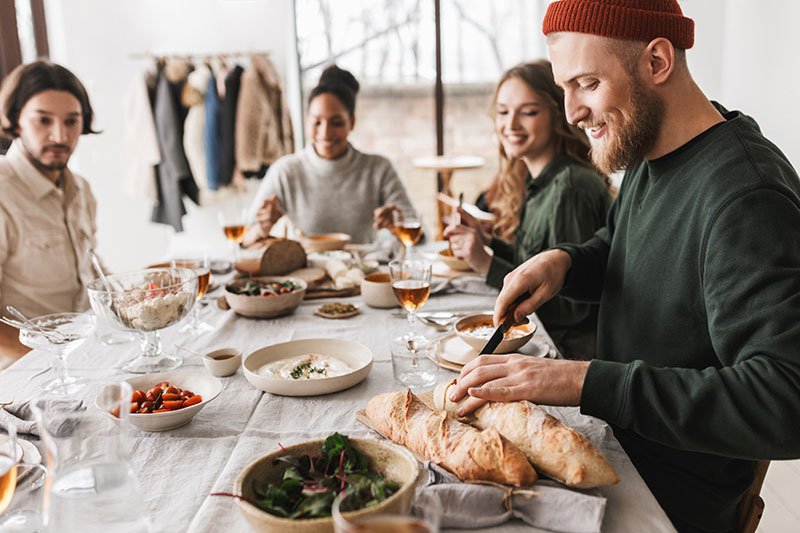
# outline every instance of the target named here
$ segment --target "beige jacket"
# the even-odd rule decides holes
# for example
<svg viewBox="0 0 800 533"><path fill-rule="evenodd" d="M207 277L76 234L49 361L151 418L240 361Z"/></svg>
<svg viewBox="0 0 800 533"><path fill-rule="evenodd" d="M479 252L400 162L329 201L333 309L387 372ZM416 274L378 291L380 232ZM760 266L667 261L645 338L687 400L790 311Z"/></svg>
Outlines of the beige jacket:
<svg viewBox="0 0 800 533"><path fill-rule="evenodd" d="M96 202L88 182L68 170L64 172L63 190L57 187L37 170L24 155L16 139L5 157L0 157L0 309L4 310L6 305L12 305L31 317L50 313L88 310L89 304L85 287L94 277L88 251L96 246Z"/></svg>
<svg viewBox="0 0 800 533"><path fill-rule="evenodd" d="M294 152L293 131L288 107L285 100L278 75L270 60L265 55L255 54L251 57L251 68L246 69L242 75L239 97L237 104L235 145L237 168L243 172L258 171L265 165L269 165L282 156Z"/></svg>

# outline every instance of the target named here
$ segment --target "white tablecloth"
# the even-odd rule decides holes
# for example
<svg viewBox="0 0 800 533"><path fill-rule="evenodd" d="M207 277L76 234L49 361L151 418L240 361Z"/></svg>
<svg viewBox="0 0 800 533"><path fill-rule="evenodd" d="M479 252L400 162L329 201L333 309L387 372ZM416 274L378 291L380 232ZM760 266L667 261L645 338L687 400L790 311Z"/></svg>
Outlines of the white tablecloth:
<svg viewBox="0 0 800 533"><path fill-rule="evenodd" d="M201 317L218 329L195 338L179 333L176 326L162 333L165 348L171 351L176 343L201 352L221 347L238 347L246 354L262 346L302 338L341 338L359 341L373 350L375 362L368 379L351 389L331 395L305 398L278 397L253 388L240 372L223 380L224 388L219 397L207 405L188 426L162 433L147 433L132 429L131 458L150 511L154 531L241 532L251 531L231 498L207 496L214 491L232 491L234 480L244 466L261 455L274 451L278 443L287 445L339 431L354 436L377 436L355 420L355 414L373 395L401 388L393 379L388 341L406 331L407 320L393 316L392 311L371 309L361 303L362 314L347 320L327 320L312 314L321 301L305 301L293 315L277 319L259 320L242 318L211 305L203 309ZM601 421L580 415L576 408L552 410L555 414L594 435L622 480L618 485L598 489L608 500L602 530L611 532L674 531L670 522L620 446ZM126 377L119 368L138 351L138 343L107 347L91 339L69 356L69 365L73 374L113 380ZM41 384L52 377L52 372L26 382L31 375L50 364L50 355L44 352L32 352L0 374L0 401L30 399L38 394ZM452 294L430 298L424 310L479 309L492 308L494 297ZM495 531L533 531L518 520ZM186 354L184 366L203 366L198 357ZM420 324L419 329L432 337L440 334ZM448 379L456 374L442 369L440 379ZM550 342L542 328L539 337ZM360 303L357 296L349 301Z"/></svg>

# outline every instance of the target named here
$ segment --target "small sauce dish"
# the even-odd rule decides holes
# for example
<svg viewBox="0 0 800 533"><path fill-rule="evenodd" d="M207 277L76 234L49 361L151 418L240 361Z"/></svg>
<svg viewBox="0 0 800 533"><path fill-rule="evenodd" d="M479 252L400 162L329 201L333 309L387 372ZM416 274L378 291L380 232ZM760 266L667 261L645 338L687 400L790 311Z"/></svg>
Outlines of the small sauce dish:
<svg viewBox="0 0 800 533"><path fill-rule="evenodd" d="M203 364L212 375L219 377L226 377L235 374L238 369L241 365L242 358L242 354L241 350L234 348L221 348L208 353L203 356Z"/></svg>

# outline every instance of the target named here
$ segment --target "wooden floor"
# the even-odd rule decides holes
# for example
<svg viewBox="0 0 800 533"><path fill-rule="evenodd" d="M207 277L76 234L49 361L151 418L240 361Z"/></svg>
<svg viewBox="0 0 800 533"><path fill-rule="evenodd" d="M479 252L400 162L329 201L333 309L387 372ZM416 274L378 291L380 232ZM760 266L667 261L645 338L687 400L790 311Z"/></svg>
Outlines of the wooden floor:
<svg viewBox="0 0 800 533"><path fill-rule="evenodd" d="M761 495L765 502L765 510L758 529L758 533L781 533L800 532L800 460L792 461L772 461L769 467Z"/></svg>

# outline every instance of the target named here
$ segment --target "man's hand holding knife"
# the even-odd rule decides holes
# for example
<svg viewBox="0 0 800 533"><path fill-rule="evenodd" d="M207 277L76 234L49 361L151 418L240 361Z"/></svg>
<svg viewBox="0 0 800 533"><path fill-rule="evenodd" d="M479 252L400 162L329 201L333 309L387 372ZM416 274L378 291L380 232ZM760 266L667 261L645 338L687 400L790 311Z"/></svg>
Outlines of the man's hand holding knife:
<svg viewBox="0 0 800 533"><path fill-rule="evenodd" d="M451 388L451 400L455 402L469 394L457 413L461 416L467 415L488 401L505 401L528 400L538 404L578 406L589 362L545 359L515 354L482 354L463 367L455 387ZM511 316L510 325L526 323L527 317L561 290L567 272L571 266L571 259L565 251L554 249L537 254L506 276L502 290L497 299L494 311L494 324L499 325Z"/></svg>

